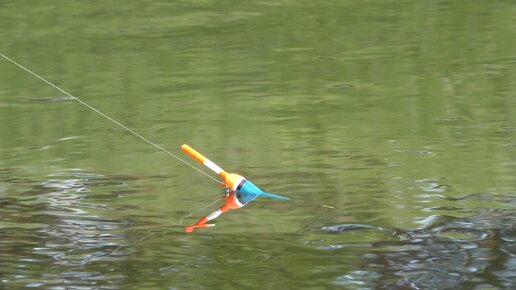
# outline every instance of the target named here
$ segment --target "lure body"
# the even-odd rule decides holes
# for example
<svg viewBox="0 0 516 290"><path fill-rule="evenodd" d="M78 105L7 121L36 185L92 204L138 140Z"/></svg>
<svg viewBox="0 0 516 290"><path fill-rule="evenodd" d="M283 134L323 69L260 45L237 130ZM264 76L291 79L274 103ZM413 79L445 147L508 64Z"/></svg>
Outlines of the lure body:
<svg viewBox="0 0 516 290"><path fill-rule="evenodd" d="M266 192L262 190L257 186L239 174L227 172L207 158L188 145L184 144L181 149L202 164L206 166L223 178L224 182L220 184L227 186L229 193L226 199L226 203L218 210L202 218L194 225L185 227L185 232L192 232L194 229L199 228L214 226L214 224L207 224L207 222L216 218L225 212L231 209L238 209L260 196L285 200L289 199L286 197Z"/></svg>

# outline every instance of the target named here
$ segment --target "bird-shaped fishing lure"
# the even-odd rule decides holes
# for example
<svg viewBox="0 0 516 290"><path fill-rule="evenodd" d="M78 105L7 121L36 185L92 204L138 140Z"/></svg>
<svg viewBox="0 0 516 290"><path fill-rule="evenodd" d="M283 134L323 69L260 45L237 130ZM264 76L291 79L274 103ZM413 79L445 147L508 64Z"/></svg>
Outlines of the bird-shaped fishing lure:
<svg viewBox="0 0 516 290"><path fill-rule="evenodd" d="M201 218L195 225L187 226L185 227L185 231L190 233L197 228L201 228L215 226L215 224L208 224L207 222L216 218L225 212L231 209L239 209L260 196L279 199L288 200L287 197L282 196L266 192L262 190L254 184L239 174L227 172L188 145L184 144L181 149L202 164L206 166L224 179L222 185L228 187L228 193L225 204L217 210Z"/></svg>

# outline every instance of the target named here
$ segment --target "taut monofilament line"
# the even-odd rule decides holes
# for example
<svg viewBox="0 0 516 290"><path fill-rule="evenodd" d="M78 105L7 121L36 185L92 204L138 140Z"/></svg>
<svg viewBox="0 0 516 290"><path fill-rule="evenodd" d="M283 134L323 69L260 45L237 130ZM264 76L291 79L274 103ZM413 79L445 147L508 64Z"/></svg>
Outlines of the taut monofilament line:
<svg viewBox="0 0 516 290"><path fill-rule="evenodd" d="M85 106L96 113L100 115L133 134L147 143L157 148L163 152L171 156L213 180L218 183L220 182L215 178L196 167L174 154L155 143L149 140L125 125L116 120L109 116L92 106L78 98L67 92L51 82L37 74L0 52L0 56L39 79L49 85L63 93L79 103Z"/></svg>

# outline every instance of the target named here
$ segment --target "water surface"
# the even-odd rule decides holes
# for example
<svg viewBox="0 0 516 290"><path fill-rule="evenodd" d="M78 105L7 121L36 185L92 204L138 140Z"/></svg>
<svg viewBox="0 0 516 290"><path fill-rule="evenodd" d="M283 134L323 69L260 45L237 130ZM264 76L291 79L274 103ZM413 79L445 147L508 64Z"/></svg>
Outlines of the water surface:
<svg viewBox="0 0 516 290"><path fill-rule="evenodd" d="M516 69L516 15L513 1L467 1L203 1L113 1L94 3L10 1L0 3L0 51L172 152L190 161L178 148L188 142L229 171L239 172L266 190L291 197L289 202L261 199L240 210L221 215L215 227L187 235L180 226L181 218L217 199L224 190L209 179L153 147L8 62L0 59L0 288L115 289L512 289L516 283ZM213 210L214 206L184 219L186 225Z"/></svg>

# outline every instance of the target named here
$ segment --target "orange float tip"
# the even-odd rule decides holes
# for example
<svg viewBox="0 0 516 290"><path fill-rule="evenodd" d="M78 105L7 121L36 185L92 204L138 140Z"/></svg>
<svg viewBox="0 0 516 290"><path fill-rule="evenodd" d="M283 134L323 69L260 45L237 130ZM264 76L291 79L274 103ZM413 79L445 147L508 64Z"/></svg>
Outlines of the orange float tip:
<svg viewBox="0 0 516 290"><path fill-rule="evenodd" d="M225 178L228 173L221 168L210 160L194 149L188 145L184 143L181 147L182 150L200 163L204 165L223 178Z"/></svg>
<svg viewBox="0 0 516 290"><path fill-rule="evenodd" d="M196 159L199 163L204 164L204 163L207 159L207 158L197 151L188 145L187 144L183 144L181 147L182 150L193 158Z"/></svg>

